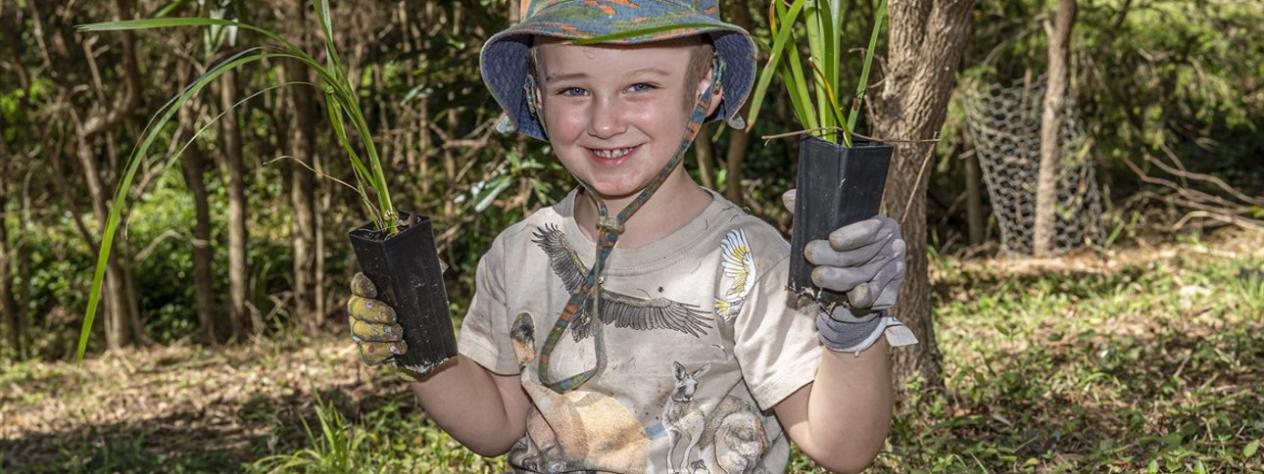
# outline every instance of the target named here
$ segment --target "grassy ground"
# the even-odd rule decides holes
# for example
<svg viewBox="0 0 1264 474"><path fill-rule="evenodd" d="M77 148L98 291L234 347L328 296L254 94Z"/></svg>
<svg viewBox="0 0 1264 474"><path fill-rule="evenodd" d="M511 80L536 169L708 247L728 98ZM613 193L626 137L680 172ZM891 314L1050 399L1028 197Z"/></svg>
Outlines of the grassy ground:
<svg viewBox="0 0 1264 474"><path fill-rule="evenodd" d="M1264 472L1264 335L1264 235L1241 234L1212 243L1193 242L1044 261L938 259L934 266L936 328L947 378L944 392L923 391L897 418L887 447L875 463L873 472ZM361 367L348 344L337 338L273 341L227 351L179 347L111 354L77 365L62 363L23 363L0 369L0 472L268 472L502 472L503 459L485 460L465 450L436 428L416 409L399 376ZM812 472L811 461L796 455L791 471Z"/></svg>

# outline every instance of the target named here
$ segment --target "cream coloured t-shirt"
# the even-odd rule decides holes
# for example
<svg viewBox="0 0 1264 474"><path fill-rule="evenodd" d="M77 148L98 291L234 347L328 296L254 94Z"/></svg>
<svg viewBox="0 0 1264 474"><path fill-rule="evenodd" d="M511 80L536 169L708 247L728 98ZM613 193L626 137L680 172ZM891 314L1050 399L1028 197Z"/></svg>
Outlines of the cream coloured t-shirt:
<svg viewBox="0 0 1264 474"><path fill-rule="evenodd" d="M560 394L540 384L536 360L561 311L593 262L595 245L578 227L573 217L575 190L557 205L540 210L501 233L477 265L476 294L459 333L458 351L496 374L518 374L533 404L526 434L509 452L509 463L519 472L603 471L632 473L703 472L783 472L788 461L789 443L773 414L771 407L814 379L821 351L812 311L786 291L789 245L770 225L748 214L712 191L713 202L694 220L659 241L634 249L615 248L610 256L597 321L582 313L561 338L550 358L553 377L558 380L594 367L597 337L604 337L607 367L577 389ZM604 324L602 332L593 331L594 324Z"/></svg>

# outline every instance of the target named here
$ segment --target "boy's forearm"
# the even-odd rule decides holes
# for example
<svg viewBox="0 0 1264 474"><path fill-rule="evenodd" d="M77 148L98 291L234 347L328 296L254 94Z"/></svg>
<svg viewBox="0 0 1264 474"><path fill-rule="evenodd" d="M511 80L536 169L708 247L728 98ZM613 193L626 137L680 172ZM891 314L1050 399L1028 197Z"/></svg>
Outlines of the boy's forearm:
<svg viewBox="0 0 1264 474"><path fill-rule="evenodd" d="M455 359L428 376L412 384L412 388L424 410L452 437L480 455L495 456L502 454L524 435L529 402L517 382L517 376L502 376L493 374L472 360L459 354ZM504 379L498 384L497 378ZM521 393L510 393L515 390Z"/></svg>
<svg viewBox="0 0 1264 474"><path fill-rule="evenodd" d="M892 392L887 343L882 339L859 356L825 350L808 399L807 422L810 429L809 446L800 445L801 449L815 460L833 470L848 472L861 470L871 462L881 447L889 429L892 401Z"/></svg>

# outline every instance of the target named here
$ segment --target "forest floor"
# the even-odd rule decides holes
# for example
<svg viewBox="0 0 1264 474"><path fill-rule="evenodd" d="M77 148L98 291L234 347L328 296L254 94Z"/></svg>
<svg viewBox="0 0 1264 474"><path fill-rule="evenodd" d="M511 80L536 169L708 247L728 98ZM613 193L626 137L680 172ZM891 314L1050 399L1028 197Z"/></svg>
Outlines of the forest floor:
<svg viewBox="0 0 1264 474"><path fill-rule="evenodd" d="M887 447L875 463L875 472L1113 472L1264 472L1259 445L1264 433L1264 272L1264 233L1227 232L1206 241L1188 241L1080 254L1048 260L994 258L963 260L935 257L932 264L937 340L944 357L945 391L920 391L913 410L896 417ZM418 411L400 374L362 366L350 342L335 334L312 339L296 337L218 348L184 345L111 352L80 362L25 362L0 368L0 472L201 472L258 471L499 472L504 459L486 460L458 446ZM813 471L811 461L796 454L791 471Z"/></svg>

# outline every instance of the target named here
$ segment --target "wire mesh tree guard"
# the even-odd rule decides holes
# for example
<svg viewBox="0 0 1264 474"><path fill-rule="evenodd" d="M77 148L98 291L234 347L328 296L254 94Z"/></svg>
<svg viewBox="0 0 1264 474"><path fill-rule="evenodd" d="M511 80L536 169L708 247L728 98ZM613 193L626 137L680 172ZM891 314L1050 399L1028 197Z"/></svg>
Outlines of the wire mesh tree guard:
<svg viewBox="0 0 1264 474"><path fill-rule="evenodd" d="M1033 249L1036 197L1040 163L1040 133L1046 79L1042 76L1031 80L1017 80L1007 86L976 82L963 87L967 126L974 142L993 213L1000 227L1003 251L1010 254L1030 255ZM1091 244L1101 244L1104 236L1102 224L1103 202L1091 156L1092 141L1078 130L1075 103L1068 97L1065 122L1061 131L1062 155L1057 191L1054 249L1059 254Z"/></svg>

